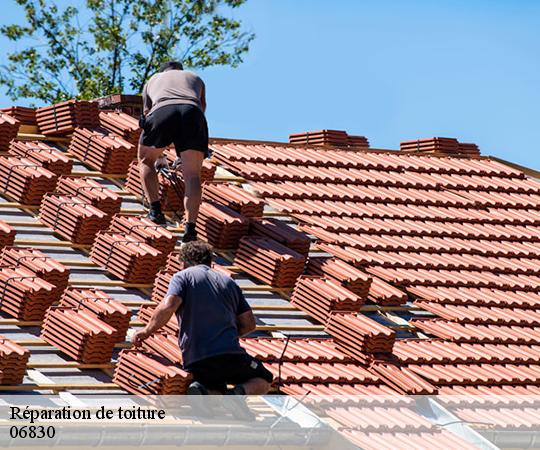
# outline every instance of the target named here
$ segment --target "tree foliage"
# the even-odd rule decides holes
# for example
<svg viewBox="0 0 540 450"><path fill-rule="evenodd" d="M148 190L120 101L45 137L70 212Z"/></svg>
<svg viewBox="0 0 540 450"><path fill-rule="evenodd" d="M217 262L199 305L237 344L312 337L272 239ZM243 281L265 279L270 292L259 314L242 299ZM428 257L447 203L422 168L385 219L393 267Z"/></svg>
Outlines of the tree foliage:
<svg viewBox="0 0 540 450"><path fill-rule="evenodd" d="M0 33L9 39L23 45L23 49L8 54L6 64L0 66L0 83L6 87L8 95L14 100L18 98L35 98L48 102L57 102L72 98L88 99L121 92L141 92L146 79L154 73L162 62L169 60L181 60L186 67L201 68L218 65L238 66L249 49L255 34L243 30L240 21L226 15L242 5L247 0L85 0L81 7L69 5L62 8L50 0L14 0L25 9L25 25L12 24L0 28Z"/></svg>

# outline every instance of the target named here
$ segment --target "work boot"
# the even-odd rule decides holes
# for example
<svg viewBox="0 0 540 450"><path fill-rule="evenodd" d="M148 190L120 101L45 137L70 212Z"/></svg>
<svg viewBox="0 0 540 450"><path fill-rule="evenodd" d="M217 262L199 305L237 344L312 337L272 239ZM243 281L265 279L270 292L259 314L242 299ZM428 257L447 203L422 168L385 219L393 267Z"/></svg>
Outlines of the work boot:
<svg viewBox="0 0 540 450"><path fill-rule="evenodd" d="M161 210L161 203L158 199L154 202L150 203L150 208L146 217L148 219L149 219L157 225L167 225L167 221Z"/></svg>
<svg viewBox="0 0 540 450"><path fill-rule="evenodd" d="M183 235L182 242L184 244L189 242L196 241L198 238L197 233L195 228L195 224L193 223L188 222L187 224L186 222L184 237Z"/></svg>
<svg viewBox="0 0 540 450"><path fill-rule="evenodd" d="M204 385L199 382L195 381L189 385L186 394L188 395L187 399L192 409L194 414L198 417L202 417L209 418L215 416L211 408L209 403L209 399L205 399L201 398L208 395L208 391ZM188 396L194 396L191 398Z"/></svg>
<svg viewBox="0 0 540 450"><path fill-rule="evenodd" d="M238 385L232 389L228 389L225 393L223 400L224 407L237 419L241 421L249 422L253 422L256 418L255 414L251 411L246 402L246 393L242 385Z"/></svg>
<svg viewBox="0 0 540 450"><path fill-rule="evenodd" d="M157 212L153 210L150 210L146 216L146 218L158 225L166 225L167 223L166 219L163 213L161 212Z"/></svg>

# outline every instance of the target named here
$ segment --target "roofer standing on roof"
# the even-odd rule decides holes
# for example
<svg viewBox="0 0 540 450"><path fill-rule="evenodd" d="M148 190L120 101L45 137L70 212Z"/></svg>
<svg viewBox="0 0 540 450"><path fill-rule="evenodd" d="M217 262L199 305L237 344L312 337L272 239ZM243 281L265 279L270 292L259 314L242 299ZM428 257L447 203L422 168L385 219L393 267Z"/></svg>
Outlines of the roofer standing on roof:
<svg viewBox="0 0 540 450"><path fill-rule="evenodd" d="M214 394L219 393L247 395L262 395L268 392L273 375L258 360L248 355L239 343L239 337L250 333L255 330L255 317L239 286L229 277L211 269L212 257L212 247L203 241L195 241L187 244L181 248L180 253L185 269L175 274L170 283L167 296L160 302L148 324L134 335L132 341L136 345L158 330L168 322L172 315L176 313L180 327L179 344L182 351L184 369L192 373L195 381L189 387L188 394ZM227 384L237 385L234 389L227 390Z"/></svg>
<svg viewBox="0 0 540 450"><path fill-rule="evenodd" d="M150 204L148 218L158 224L166 224L160 205L159 184L155 164L168 145L174 144L177 155L181 158L182 172L185 185L184 206L186 213L186 231L182 242L197 240L195 226L201 199L201 169L203 161L208 152L208 129L204 113L206 109L205 86L200 77L190 71L184 71L181 62L167 62L162 65L159 72L151 77L143 89L143 107L144 117L141 125L143 129L139 144L139 157L143 189Z"/></svg>

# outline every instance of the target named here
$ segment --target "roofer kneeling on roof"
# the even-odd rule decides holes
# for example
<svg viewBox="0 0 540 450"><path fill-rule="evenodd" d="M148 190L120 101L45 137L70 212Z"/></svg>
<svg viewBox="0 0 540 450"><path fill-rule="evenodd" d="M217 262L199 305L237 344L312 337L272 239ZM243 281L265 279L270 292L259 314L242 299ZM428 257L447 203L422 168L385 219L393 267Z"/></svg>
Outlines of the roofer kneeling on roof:
<svg viewBox="0 0 540 450"><path fill-rule="evenodd" d="M162 226L166 221L161 209L158 179L155 164L162 155L167 146L174 144L177 155L181 158L182 173L185 185L184 200L184 208L186 212L186 232L182 242L197 240L195 226L201 199L201 171L203 160L208 154L208 129L204 113L206 109L205 86L200 77L189 71L184 71L181 62L166 62L160 68L159 73L153 75L143 87L143 115L141 125L143 129L139 144L139 157L142 183L150 208L147 218Z"/></svg>
<svg viewBox="0 0 540 450"><path fill-rule="evenodd" d="M167 296L157 307L151 319L143 329L135 333L132 340L134 344L138 345L168 322L172 315L176 313L180 327L179 344L182 351L184 369L193 374L194 382L189 386L188 394L214 394L221 393L247 395L263 395L269 391L273 376L260 361L246 353L239 343L239 336L244 336L255 330L256 325L254 315L239 286L228 276L212 269L212 249L210 245L201 241L187 243L181 248L180 253L185 269L175 274L170 282ZM236 385L234 389L227 390L227 384Z"/></svg>

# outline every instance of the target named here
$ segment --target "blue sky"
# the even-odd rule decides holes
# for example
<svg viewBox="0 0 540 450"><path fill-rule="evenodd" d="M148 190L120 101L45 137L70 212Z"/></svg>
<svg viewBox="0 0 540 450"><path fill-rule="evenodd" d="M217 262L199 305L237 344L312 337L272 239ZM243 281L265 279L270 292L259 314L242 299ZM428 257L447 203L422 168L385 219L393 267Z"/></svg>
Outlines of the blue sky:
<svg viewBox="0 0 540 450"><path fill-rule="evenodd" d="M235 15L258 35L244 64L236 69L213 68L200 72L207 84L209 126L212 136L273 140L286 140L289 133L314 129L333 128L367 136L373 147L397 149L401 140L433 136L457 137L460 141L477 143L484 154L493 155L540 170L540 56L540 2L535 0L436 0L396 1L250 0ZM0 23L9 23L20 19L19 7L6 1ZM1 41L0 60L10 46ZM0 92L0 105L13 103Z"/></svg>

